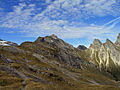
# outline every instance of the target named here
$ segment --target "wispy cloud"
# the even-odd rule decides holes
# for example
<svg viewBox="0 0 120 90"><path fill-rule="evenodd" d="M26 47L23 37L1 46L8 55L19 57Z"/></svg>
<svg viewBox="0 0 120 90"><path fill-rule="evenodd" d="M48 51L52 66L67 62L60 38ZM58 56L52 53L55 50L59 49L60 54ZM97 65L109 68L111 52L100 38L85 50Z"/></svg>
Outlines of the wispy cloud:
<svg viewBox="0 0 120 90"><path fill-rule="evenodd" d="M68 19L70 16L72 20L80 18L86 18L86 19L90 17L97 16L105 16L109 14L109 15L113 15L114 16L120 14L119 8L120 9L118 4L117 4L115 0L57 0L52 4L48 6L48 7L42 14L48 17L55 18L64 19ZM36 18L37 18L41 17L41 13L37 15L36 14Z"/></svg>
<svg viewBox="0 0 120 90"><path fill-rule="evenodd" d="M52 3L52 0L46 0L47 5L48 4Z"/></svg>
<svg viewBox="0 0 120 90"><path fill-rule="evenodd" d="M3 8L0 8L0 16L1 16L3 12Z"/></svg>
<svg viewBox="0 0 120 90"><path fill-rule="evenodd" d="M108 22L108 23L104 24L104 26L106 26L112 23L116 23L117 24L118 22L120 22L120 17L118 17ZM119 21L118 21L119 20Z"/></svg>
<svg viewBox="0 0 120 90"><path fill-rule="evenodd" d="M80 38L84 37L93 38L102 38L103 36L106 37L104 36L115 34L110 29L114 27L115 23L111 25L110 24L110 28L103 26L94 25L94 24L89 25L83 22L82 20L83 18L87 19L88 18L97 16L102 17L108 15L110 15L117 16L120 12L117 6L118 6L115 0L56 0L46 8L46 10L36 14L37 9L35 4L30 4L28 5L24 3L20 3L18 6L14 6L14 8L13 12L9 12L7 15L2 17L0 23L0 27L15 28L19 31L17 32L26 33L27 36L35 37L39 36L48 35L55 33L56 34L60 37L65 38ZM51 0L46 0L47 3L51 3Z"/></svg>

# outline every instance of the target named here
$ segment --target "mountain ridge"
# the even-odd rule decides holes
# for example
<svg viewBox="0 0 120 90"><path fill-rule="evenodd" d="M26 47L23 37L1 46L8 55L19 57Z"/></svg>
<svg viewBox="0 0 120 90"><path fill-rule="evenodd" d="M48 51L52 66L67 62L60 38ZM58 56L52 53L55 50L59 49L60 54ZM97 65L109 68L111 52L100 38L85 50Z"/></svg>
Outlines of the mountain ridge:
<svg viewBox="0 0 120 90"><path fill-rule="evenodd" d="M59 38L54 34L53 35L44 37L39 37L33 42L24 42L21 44L17 46L0 46L0 89L7 90L37 90L35 89L42 90L58 90L59 87L59 90L96 90L94 89L101 90L105 90L107 89L112 90L120 90L119 86L120 86L119 82L116 81L116 77L111 74L112 73L106 71L102 71L97 65L90 62L90 57L88 52L89 48L84 50L83 50L76 48ZM97 41L99 42L100 41L96 40ZM94 43L97 44L96 42Z"/></svg>
<svg viewBox="0 0 120 90"><path fill-rule="evenodd" d="M14 42L7 41L0 39L0 46L17 46L19 44L16 43L12 43Z"/></svg>
<svg viewBox="0 0 120 90"><path fill-rule="evenodd" d="M112 42L108 39L107 38L105 43L101 43L101 41L98 45L98 43L96 44L97 48L95 48L95 45L93 41L93 44L89 47L88 52L90 52L90 56L91 60L90 61L96 65L101 69L107 70L111 72L117 76L117 73L119 78L120 59L120 55L119 52L120 54L119 44L120 38L120 34L119 34L115 43Z"/></svg>

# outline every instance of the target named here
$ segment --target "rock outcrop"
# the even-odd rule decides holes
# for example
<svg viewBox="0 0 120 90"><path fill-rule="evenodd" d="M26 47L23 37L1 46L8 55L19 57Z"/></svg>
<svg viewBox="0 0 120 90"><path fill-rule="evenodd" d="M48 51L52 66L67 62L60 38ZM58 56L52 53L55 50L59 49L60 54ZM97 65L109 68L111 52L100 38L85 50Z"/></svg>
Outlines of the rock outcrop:
<svg viewBox="0 0 120 90"><path fill-rule="evenodd" d="M115 43L116 46L120 47L120 32Z"/></svg>
<svg viewBox="0 0 120 90"><path fill-rule="evenodd" d="M83 64L85 66L89 65L87 66L91 65L92 68L96 66L91 63L87 63L89 62L86 60L85 61L84 52L76 48L75 48L71 45L65 42L62 39L58 38L54 33L53 35L44 37L40 37L36 40L34 41L36 42L31 43L27 44L29 43L25 44L26 43L21 44L21 46L29 49L32 48L34 48L34 52L36 52L38 54L44 53L42 54L46 56L46 57L53 58L62 63L64 63L68 65L73 66L77 68L82 69ZM27 45L31 44L30 45L30 46Z"/></svg>
<svg viewBox="0 0 120 90"><path fill-rule="evenodd" d="M54 46L56 46L60 48L67 49L74 49L73 46L65 42L61 39L59 38L54 34L50 35L52 36L40 37L34 42L38 43L43 42L50 44Z"/></svg>
<svg viewBox="0 0 120 90"><path fill-rule="evenodd" d="M87 51L89 52L90 58L90 62L91 62L98 66L100 69L108 71L113 73L114 74L120 74L120 70L119 72L120 66L120 47L119 49L120 43L120 33L119 35L116 42L115 43L111 42L108 38L105 43L101 43L100 40L96 39L94 40L93 45L92 43Z"/></svg>

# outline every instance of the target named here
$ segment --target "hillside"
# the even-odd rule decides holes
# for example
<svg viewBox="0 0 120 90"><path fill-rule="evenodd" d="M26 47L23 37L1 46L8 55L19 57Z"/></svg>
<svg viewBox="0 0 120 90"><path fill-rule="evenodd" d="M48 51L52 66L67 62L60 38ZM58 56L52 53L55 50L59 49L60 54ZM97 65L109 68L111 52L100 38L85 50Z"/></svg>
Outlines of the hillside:
<svg viewBox="0 0 120 90"><path fill-rule="evenodd" d="M95 55L93 54L90 55L94 55L90 56L88 52L92 51L94 49L86 49L85 51L77 48L75 48L71 45L65 42L53 34L54 35L43 37L39 37L33 42L24 42L20 45L16 46L12 45L6 46L0 46L0 90L120 90L120 84L116 79L113 74L110 73L105 70L101 70L101 69L98 64L99 63L95 63L91 60L95 60L97 59L92 57ZM93 46L89 47L92 48ZM100 45L102 44L101 42ZM96 47L98 46L97 44Z"/></svg>

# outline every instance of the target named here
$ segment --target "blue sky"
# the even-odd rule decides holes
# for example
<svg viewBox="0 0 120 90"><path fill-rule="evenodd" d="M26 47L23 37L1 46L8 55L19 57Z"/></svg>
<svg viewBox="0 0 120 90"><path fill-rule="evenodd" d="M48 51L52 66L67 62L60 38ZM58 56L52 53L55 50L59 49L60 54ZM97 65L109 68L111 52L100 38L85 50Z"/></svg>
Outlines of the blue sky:
<svg viewBox="0 0 120 90"><path fill-rule="evenodd" d="M80 45L78 44L83 44L87 46L96 38L100 39L101 41L105 42L106 38L108 38L112 41L114 42L117 36L120 31L120 0L0 0L0 38L6 40L13 41L19 44L24 41L34 41L37 37L42 36L44 36L54 34L61 38L67 42L75 46Z"/></svg>

